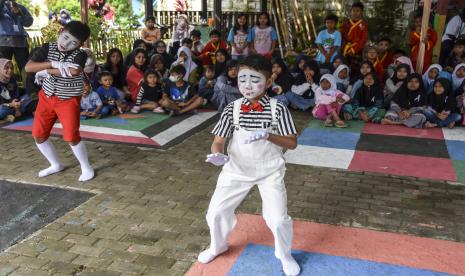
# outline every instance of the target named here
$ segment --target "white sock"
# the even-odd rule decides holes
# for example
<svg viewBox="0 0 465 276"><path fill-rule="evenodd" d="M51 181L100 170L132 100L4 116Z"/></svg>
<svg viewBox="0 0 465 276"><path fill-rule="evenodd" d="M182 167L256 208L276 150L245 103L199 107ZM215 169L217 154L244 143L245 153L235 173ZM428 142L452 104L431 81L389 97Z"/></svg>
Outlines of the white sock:
<svg viewBox="0 0 465 276"><path fill-rule="evenodd" d="M201 263L206 264L210 262L216 258L219 255L223 253L229 249L227 248L223 250L219 253L217 254L213 254L210 249L211 248L208 248L200 253L198 257L198 261Z"/></svg>
<svg viewBox="0 0 465 276"><path fill-rule="evenodd" d="M286 276L296 276L300 274L300 267L291 254L289 254L280 259L280 260L282 264L283 270Z"/></svg>
<svg viewBox="0 0 465 276"><path fill-rule="evenodd" d="M36 144L39 150L42 154L48 161L50 163L50 167L46 169L40 171L38 175L40 177L44 177L61 171L65 168L64 167L60 162L54 146L50 140L51 139L47 139L46 141L40 144Z"/></svg>
<svg viewBox="0 0 465 276"><path fill-rule="evenodd" d="M82 141L77 144L78 145L71 146L71 148L74 154L80 163L82 175L79 177L79 181L87 181L93 178L94 176L94 171L89 162L87 151L85 146L83 142Z"/></svg>

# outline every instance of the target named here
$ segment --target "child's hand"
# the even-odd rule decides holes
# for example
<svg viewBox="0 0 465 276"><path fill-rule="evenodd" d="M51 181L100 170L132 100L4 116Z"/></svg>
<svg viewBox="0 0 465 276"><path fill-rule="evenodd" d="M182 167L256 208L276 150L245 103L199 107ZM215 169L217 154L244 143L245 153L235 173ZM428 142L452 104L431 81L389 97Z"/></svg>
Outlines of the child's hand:
<svg viewBox="0 0 465 276"><path fill-rule="evenodd" d="M280 95L283 91L282 87L278 85L272 87L272 91L277 94Z"/></svg>
<svg viewBox="0 0 465 276"><path fill-rule="evenodd" d="M208 158L204 161L207 162L208 162L216 166L221 166L228 162L229 161L229 157L228 156L221 153L211 153L213 154L208 154L206 157Z"/></svg>
<svg viewBox="0 0 465 276"><path fill-rule="evenodd" d="M400 112L399 115L400 119L403 119L401 120L408 118L410 116L410 112L406 110L404 110Z"/></svg>
<svg viewBox="0 0 465 276"><path fill-rule="evenodd" d="M256 130L258 131L253 131L250 135L244 142L244 144L249 144L256 141L263 140L267 140L269 136L268 132L265 130Z"/></svg>

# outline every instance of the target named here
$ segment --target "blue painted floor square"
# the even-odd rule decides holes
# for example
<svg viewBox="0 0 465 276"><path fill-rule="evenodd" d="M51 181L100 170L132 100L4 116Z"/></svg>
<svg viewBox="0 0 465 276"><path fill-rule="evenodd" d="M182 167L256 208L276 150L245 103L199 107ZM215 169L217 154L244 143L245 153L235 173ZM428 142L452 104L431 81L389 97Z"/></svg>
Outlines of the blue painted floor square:
<svg viewBox="0 0 465 276"><path fill-rule="evenodd" d="M446 143L449 155L451 159L456 160L460 160L465 161L465 141L447 140L446 139Z"/></svg>
<svg viewBox="0 0 465 276"><path fill-rule="evenodd" d="M383 275L388 276L450 276L450 274L397 265L388 264L345 257L335 256L324 254L293 250L292 254L300 265L302 270L300 275L337 276L352 276L374 275L378 276ZM280 261L274 256L274 247L254 244L248 244L227 275L229 276L250 275L259 276L263 275L272 276L279 276L283 275Z"/></svg>
<svg viewBox="0 0 465 276"><path fill-rule="evenodd" d="M301 134L298 139L298 144L302 145L323 147L332 148L354 150L360 138L360 133L344 131L344 132L327 129L322 129L306 128Z"/></svg>

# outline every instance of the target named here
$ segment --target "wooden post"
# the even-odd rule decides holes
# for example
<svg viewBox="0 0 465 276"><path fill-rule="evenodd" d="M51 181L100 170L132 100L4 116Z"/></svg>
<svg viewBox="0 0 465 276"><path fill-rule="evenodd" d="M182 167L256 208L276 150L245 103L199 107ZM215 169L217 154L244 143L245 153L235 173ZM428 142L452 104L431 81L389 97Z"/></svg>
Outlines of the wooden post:
<svg viewBox="0 0 465 276"><path fill-rule="evenodd" d="M260 12L267 12L267 5L268 1L266 0L260 0Z"/></svg>
<svg viewBox="0 0 465 276"><path fill-rule="evenodd" d="M204 20L205 24L208 20L208 5L207 0L201 0L201 11L202 9L201 18L203 22Z"/></svg>
<svg viewBox="0 0 465 276"><path fill-rule="evenodd" d="M80 8L81 22L87 24L89 23L88 16L88 4L87 0L80 0ZM86 48L90 48L90 37L84 44L83 46Z"/></svg>
<svg viewBox="0 0 465 276"><path fill-rule="evenodd" d="M424 3L422 18L422 22L420 38L420 46L417 61L417 66L416 70L419 74L423 72L424 58L426 48L426 44L424 42L427 36L427 32L429 27L429 20L431 8L431 0L425 0Z"/></svg>
<svg viewBox="0 0 465 276"><path fill-rule="evenodd" d="M153 0L145 0L145 16L146 20L149 16L153 16L154 15L153 10Z"/></svg>
<svg viewBox="0 0 465 276"><path fill-rule="evenodd" d="M222 1L220 0L214 0L214 14L215 28L220 31L221 31L222 17Z"/></svg>
<svg viewBox="0 0 465 276"><path fill-rule="evenodd" d="M433 52L433 63L438 63L441 49L441 43L442 37L445 31L446 25L446 16L447 18L449 0L439 0L437 6L437 10L435 18L435 29L437 33L438 37L438 41L435 46Z"/></svg>

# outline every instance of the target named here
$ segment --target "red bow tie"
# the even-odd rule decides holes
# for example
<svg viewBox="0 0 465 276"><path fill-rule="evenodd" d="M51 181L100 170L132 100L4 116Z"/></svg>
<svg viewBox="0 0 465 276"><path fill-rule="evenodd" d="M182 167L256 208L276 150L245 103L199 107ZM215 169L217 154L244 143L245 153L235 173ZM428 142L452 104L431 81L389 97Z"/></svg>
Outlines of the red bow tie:
<svg viewBox="0 0 465 276"><path fill-rule="evenodd" d="M255 102L255 103L247 105L246 104L242 104L241 107L241 111L247 113L251 111L262 112L263 112L263 108L259 102Z"/></svg>

